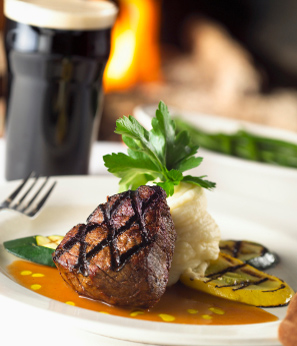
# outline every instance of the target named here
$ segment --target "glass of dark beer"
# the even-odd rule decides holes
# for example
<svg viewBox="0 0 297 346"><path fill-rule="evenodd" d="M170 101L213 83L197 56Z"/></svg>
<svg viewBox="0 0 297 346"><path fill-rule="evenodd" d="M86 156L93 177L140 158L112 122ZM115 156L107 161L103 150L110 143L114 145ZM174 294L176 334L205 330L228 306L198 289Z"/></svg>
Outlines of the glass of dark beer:
<svg viewBox="0 0 297 346"><path fill-rule="evenodd" d="M5 0L4 13L6 18L5 33L5 47L7 62L7 75L6 148L6 180L23 178L32 171L40 175L74 175L87 174L92 143L98 133L103 100L102 83L103 72L110 52L110 33L117 14L117 8L112 2L101 0Z"/></svg>

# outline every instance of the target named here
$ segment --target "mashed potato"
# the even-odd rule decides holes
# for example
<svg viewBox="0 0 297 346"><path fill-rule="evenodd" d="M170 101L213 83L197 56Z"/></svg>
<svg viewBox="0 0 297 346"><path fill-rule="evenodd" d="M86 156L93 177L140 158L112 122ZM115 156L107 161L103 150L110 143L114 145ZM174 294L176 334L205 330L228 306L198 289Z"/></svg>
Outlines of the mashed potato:
<svg viewBox="0 0 297 346"><path fill-rule="evenodd" d="M168 287L178 281L181 274L194 268L199 268L194 271L203 276L210 260L217 258L219 253L220 230L215 222L207 211L207 202L204 189L195 185L186 183L182 183L175 187L175 194L167 199L175 226L177 234L177 239L171 268L169 274Z"/></svg>

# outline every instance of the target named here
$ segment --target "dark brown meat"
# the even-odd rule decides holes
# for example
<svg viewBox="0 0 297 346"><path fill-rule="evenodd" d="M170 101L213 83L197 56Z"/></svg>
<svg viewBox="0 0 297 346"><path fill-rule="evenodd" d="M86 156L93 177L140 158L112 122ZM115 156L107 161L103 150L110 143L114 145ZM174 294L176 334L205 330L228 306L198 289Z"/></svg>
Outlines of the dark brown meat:
<svg viewBox="0 0 297 346"><path fill-rule="evenodd" d="M107 203L99 205L89 217L86 224L79 224L70 230L56 250L53 256L54 261L64 280L79 294L114 305L128 306L148 308L152 306L158 301L165 291L168 280L168 274L171 264L176 236L174 226L166 200L166 195L163 189L157 186L141 186L135 191L129 191L108 197Z"/></svg>

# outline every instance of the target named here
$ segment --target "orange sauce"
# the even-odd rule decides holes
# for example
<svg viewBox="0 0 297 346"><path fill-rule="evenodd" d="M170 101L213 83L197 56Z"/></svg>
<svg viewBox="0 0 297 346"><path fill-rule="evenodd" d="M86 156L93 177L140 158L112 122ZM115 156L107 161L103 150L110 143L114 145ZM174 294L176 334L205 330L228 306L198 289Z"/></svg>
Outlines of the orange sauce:
<svg viewBox="0 0 297 346"><path fill-rule="evenodd" d="M189 288L181 284L177 284L167 289L165 293L158 304L149 311L138 309L128 309L111 306L104 303L81 297L66 284L60 276L57 269L28 262L19 259L8 266L9 273L19 284L44 296L67 304L99 312L130 318L153 321L189 324L210 325L246 324L276 321L277 317L261 309L215 297Z"/></svg>

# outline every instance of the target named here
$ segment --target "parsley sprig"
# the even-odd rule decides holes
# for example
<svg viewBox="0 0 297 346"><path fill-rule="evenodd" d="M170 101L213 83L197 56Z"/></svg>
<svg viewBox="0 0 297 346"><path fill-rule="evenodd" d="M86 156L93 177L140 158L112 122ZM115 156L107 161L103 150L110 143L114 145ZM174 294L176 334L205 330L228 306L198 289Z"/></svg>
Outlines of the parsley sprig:
<svg viewBox="0 0 297 346"><path fill-rule="evenodd" d="M183 131L176 133L174 121L170 117L167 106L161 100L156 111L156 116L152 120L152 128L149 132L132 116L117 119L115 133L122 135L122 139L128 148L127 155L123 153L113 153L103 157L105 165L109 172L120 178L120 191L124 191L130 189L135 189L148 182L157 180L155 183L163 188L168 196L174 195L174 186L179 184L181 181L191 183L209 189L216 187L214 183L204 179L206 176L195 177L190 175L183 175L183 172L187 171L200 165L202 158L195 156L199 147L190 143L190 137L188 131Z"/></svg>

